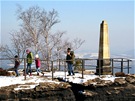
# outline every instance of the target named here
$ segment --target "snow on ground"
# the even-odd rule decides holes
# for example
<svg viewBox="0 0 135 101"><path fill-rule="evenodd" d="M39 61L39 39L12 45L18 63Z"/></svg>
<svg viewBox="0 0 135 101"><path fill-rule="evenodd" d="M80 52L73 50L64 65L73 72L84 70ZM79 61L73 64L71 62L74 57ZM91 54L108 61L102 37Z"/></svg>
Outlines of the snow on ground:
<svg viewBox="0 0 135 101"><path fill-rule="evenodd" d="M68 73L66 71L66 73L62 71L60 72L55 72L54 75L55 78L63 78L63 80L75 83L83 83L87 81L87 80L94 79L100 76L92 74L86 75L85 74L83 80L82 78L82 74L80 73L75 73L75 75L73 76L67 76ZM107 76L103 76L105 77L100 79L105 80L112 80L110 81L114 82L114 79L117 78L111 75L105 75ZM52 74L50 73L46 73L45 76L51 77Z"/></svg>
<svg viewBox="0 0 135 101"><path fill-rule="evenodd" d="M31 87L23 87L24 90L24 88L27 89L34 88L36 86L40 83L43 82L49 82L60 83L55 81L54 81L42 78L41 78L38 76L26 76L26 81L24 76L17 76L19 77L11 76L0 76L0 82L1 80L0 87L8 86L16 84L21 84L34 83L32 85L28 85ZM18 89L17 87L16 90Z"/></svg>
<svg viewBox="0 0 135 101"><path fill-rule="evenodd" d="M10 76L0 76L0 82L1 80L0 87L8 86L16 84L21 84L23 85L22 89L20 86L19 85L16 89L15 87L15 90L23 89L26 88L25 89L29 89L33 88L38 85L39 85L40 82L45 82L60 83L56 81L54 81L50 78L52 78L52 72L45 72L44 76L44 77L37 76L26 76L26 80L25 81L25 77L21 75L22 76L17 77L13 76L8 77ZM54 78L62 78L63 80L75 83L83 83L87 81L88 80L93 79L98 77L100 76L92 74L86 75L85 74L83 80L82 78L82 74L78 73L74 73L76 74L73 76L67 76L68 73L66 72L60 71L58 71L54 73ZM111 75L107 75L103 78L101 78L99 79L106 80L111 80L113 82L115 78L115 77ZM28 85L24 85L23 84L27 84L25 83L33 83L27 87L26 87L25 86L27 86ZM33 74L37 74L35 73L37 72L33 73ZM43 78L46 77L48 78Z"/></svg>

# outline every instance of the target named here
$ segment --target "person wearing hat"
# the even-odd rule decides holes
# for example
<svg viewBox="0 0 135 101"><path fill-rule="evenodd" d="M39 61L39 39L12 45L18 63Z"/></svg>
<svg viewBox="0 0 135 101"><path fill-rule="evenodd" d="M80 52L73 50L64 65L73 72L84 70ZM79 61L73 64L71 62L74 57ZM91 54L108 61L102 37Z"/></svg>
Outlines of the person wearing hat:
<svg viewBox="0 0 135 101"><path fill-rule="evenodd" d="M33 56L32 51L31 53L29 49L26 50L27 56L27 66L26 70L27 76L30 72L30 76L32 76L32 72L31 67L33 60Z"/></svg>
<svg viewBox="0 0 135 101"><path fill-rule="evenodd" d="M40 66L41 68L41 64L38 54L36 54L35 57L35 61L37 74L38 76L40 72L41 73L44 75L45 74L41 71Z"/></svg>

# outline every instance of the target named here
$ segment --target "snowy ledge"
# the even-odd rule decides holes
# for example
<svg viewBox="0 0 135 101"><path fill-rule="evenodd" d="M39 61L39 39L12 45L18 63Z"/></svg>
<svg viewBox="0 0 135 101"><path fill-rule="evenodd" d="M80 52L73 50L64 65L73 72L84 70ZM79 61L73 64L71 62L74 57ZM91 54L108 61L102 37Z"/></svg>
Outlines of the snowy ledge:
<svg viewBox="0 0 135 101"><path fill-rule="evenodd" d="M54 80L52 80L52 72L45 72L44 76L40 75L41 76L37 76L36 73L31 73L34 75L32 76L27 76L25 81L23 76L16 77L14 76L0 76L0 82L1 80L0 87L0 100L17 99L23 101L32 101L36 99L38 101L45 99L50 99L47 101L52 101L55 99L59 100L57 101L62 101L62 99L70 99L70 101L86 101L83 99L89 99L89 101L95 101L99 100L106 101L115 101L121 97L122 101L126 101L127 98L131 98L134 99L130 101L135 101L135 75L127 75L124 77L117 77L110 75L101 75L100 77L96 75L92 74L85 74L83 80L81 73L77 73L73 76L67 76L67 73L61 71L54 73ZM62 82L58 80L66 81Z"/></svg>
<svg viewBox="0 0 135 101"><path fill-rule="evenodd" d="M47 82L57 84L61 83L57 80L58 81L54 80L52 82L51 75L52 77L52 72L47 72L43 75L45 76L36 76L36 72L33 73L34 76L26 76L26 80L24 80L24 76L22 76L22 75L18 77L12 76L0 76L0 81L2 81L2 83L0 83L0 88L2 87L18 84L22 84L22 87L21 85L16 88L15 89L15 90L26 89L32 89L39 85L39 83L43 83ZM70 82L78 84L82 84L86 86L90 84L97 85L95 84L103 83L102 81L107 84L111 82L115 82L113 81L117 78L118 78L120 77L116 77L112 75L101 75L100 77L96 75L92 74L86 75L85 74L83 79L80 77L83 76L79 73L77 73L73 76L67 76L67 71L66 73L62 71L58 71L54 73L54 78L61 78L67 82ZM32 85L29 85L27 86L28 83L32 83Z"/></svg>

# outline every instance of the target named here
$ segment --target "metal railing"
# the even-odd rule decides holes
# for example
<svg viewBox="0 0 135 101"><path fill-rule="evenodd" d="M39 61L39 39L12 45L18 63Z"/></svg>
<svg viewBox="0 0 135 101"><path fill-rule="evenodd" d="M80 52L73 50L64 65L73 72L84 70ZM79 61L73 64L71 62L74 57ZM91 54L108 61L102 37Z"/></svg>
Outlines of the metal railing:
<svg viewBox="0 0 135 101"><path fill-rule="evenodd" d="M76 67L77 66L81 67L81 70L82 78L84 78L84 70L88 70L86 69L93 70L97 70L97 69L99 70L99 74L98 75L100 76L102 71L101 70L103 69L102 66L103 63L100 61L109 60L110 62L110 66L112 74L113 76L115 72L114 69L121 70L118 72L124 72L124 69L128 69L127 70L128 75L130 72L131 67L132 69L130 62L131 64L132 60L127 58L118 58L102 59L87 59L81 58L83 59L78 58L78 59L75 59L75 63L79 60L80 62L79 64L75 64ZM66 75L67 69L66 60L64 59L60 59L56 60L50 60L49 64L50 62L51 66L52 78L53 81L54 75L54 69L59 70L57 71L61 71L61 70L65 72L65 77L66 79ZM24 68L24 78L26 81L26 58L21 58L19 59L23 59L24 65L23 70ZM5 60L12 60L15 58L0 58L0 60L4 61ZM44 62L47 60L42 60L40 61Z"/></svg>
<svg viewBox="0 0 135 101"><path fill-rule="evenodd" d="M127 58L118 58L104 59L78 59L80 58L76 59L81 61L82 62L78 65L75 66L80 66L81 68L82 79L83 77L84 79L84 70L88 70L87 69L91 70L95 70L99 69L99 74L98 74L100 77L101 73L102 68L103 70L101 60L103 61L104 60L109 60L110 62L111 75L112 74L113 76L115 72L114 69L120 70L119 69L121 70L116 72L124 72L124 69L128 69L127 70L128 75L130 73L130 69L133 67L129 66L132 64L129 64L133 61L132 60ZM60 60L53 60L53 63L57 61L58 61L59 64L57 65L59 66L58 69L59 71L61 68L61 62L65 61L63 62L66 63L66 60L62 60L58 59ZM85 63L88 61L95 63L93 64L89 64ZM62 66L65 67L64 70L65 72L66 65ZM52 70L54 70L54 66L52 66ZM99 62L99 65L97 65L98 63L96 62ZM119 65L117 64L120 63ZM97 68L98 67L100 68Z"/></svg>

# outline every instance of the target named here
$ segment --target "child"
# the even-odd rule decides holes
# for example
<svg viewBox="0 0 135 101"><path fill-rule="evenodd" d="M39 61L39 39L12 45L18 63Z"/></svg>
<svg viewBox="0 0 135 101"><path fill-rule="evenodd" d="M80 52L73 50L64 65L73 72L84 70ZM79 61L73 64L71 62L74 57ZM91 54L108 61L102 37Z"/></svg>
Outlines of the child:
<svg viewBox="0 0 135 101"><path fill-rule="evenodd" d="M18 61L18 56L16 54L15 59L15 64L14 68L16 75L16 77L20 75L18 72L18 68L20 64L19 59Z"/></svg>
<svg viewBox="0 0 135 101"><path fill-rule="evenodd" d="M36 67L37 75L39 75L39 72L43 74L43 75L45 74L41 71L40 67L41 65L40 60L38 55L37 53L35 57L35 61Z"/></svg>

